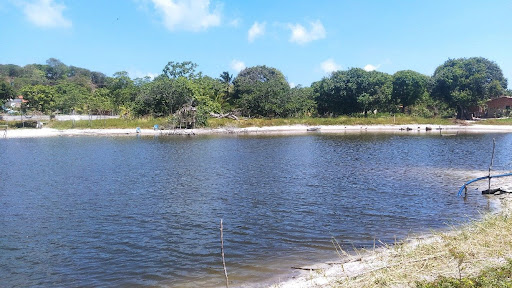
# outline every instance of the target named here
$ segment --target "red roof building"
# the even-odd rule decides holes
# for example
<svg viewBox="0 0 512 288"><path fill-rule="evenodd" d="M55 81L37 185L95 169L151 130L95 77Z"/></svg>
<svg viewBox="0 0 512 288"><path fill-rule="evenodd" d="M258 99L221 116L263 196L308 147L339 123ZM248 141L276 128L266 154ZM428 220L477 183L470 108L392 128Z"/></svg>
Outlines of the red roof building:
<svg viewBox="0 0 512 288"><path fill-rule="evenodd" d="M22 103L27 103L28 101L27 99L26 101L22 95L19 95L18 97L14 99L10 99L5 105L6 107L17 108L21 108Z"/></svg>

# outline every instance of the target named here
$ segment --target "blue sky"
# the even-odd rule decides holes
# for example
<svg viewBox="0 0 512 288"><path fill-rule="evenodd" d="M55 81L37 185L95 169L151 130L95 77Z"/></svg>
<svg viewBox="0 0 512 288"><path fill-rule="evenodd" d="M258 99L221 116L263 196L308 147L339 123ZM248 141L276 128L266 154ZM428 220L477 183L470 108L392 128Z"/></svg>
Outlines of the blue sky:
<svg viewBox="0 0 512 288"><path fill-rule="evenodd" d="M193 61L204 74L217 78L224 70L236 75L241 68L262 65L274 67L281 70L291 84L307 86L334 71L357 67L389 73L409 69L432 76L435 68L450 58L481 56L496 62L502 69L507 78L512 82L512 23L509 18L512 10L512 0L479 1L467 0L390 1L298 0L112 0L0 0L0 63L23 65L35 63L44 64L48 58L56 58L67 64L102 72L110 76L117 71L128 71L132 78L159 74L169 61Z"/></svg>

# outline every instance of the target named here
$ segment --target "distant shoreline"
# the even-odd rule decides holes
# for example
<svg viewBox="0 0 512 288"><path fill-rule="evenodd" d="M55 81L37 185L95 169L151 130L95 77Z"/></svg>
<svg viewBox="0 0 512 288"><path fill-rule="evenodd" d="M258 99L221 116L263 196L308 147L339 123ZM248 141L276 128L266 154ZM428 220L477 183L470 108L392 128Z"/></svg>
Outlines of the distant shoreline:
<svg viewBox="0 0 512 288"><path fill-rule="evenodd" d="M348 133L398 133L406 135L411 134L439 134L448 136L455 135L459 133L512 133L512 125L482 125L478 124L460 125L439 125L417 124L411 124L407 125L324 125L316 126L298 125L257 127L238 128L232 127L164 130L142 129L137 131L136 128L130 129L68 129L62 130L50 128L35 129L31 128L7 129L7 137L3 137L3 131L0 131L0 138L33 138L46 137L69 136L134 136L139 135L143 136L186 135L215 135L244 134L251 135L268 134L295 135L299 134Z"/></svg>

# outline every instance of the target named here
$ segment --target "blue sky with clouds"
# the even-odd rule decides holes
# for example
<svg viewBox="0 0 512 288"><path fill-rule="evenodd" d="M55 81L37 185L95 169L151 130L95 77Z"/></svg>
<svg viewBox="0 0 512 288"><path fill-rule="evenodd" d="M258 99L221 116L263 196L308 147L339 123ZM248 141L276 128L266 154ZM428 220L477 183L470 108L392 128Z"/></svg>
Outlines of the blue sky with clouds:
<svg viewBox="0 0 512 288"><path fill-rule="evenodd" d="M49 58L54 57L67 64L102 72L110 76L117 71L128 71L132 78L159 74L168 61L193 61L204 74L215 77L225 70L236 75L244 67L263 65L274 67L282 71L291 84L307 86L336 70L357 67L391 73L408 68L431 76L437 66L450 58L481 56L496 62L502 69L507 78L512 82L512 25L509 19L512 8L512 0L477 1L473 0L386 1L324 0L210 0L0 0L0 63L23 65L35 63L43 64Z"/></svg>

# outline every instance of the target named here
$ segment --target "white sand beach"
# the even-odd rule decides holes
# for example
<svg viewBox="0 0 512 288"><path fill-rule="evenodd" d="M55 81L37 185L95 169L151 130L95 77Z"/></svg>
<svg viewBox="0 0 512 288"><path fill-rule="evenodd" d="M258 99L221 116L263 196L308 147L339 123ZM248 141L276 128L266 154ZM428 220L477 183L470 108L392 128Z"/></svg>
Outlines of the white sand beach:
<svg viewBox="0 0 512 288"><path fill-rule="evenodd" d="M294 125L286 126L257 127L239 128L221 128L209 129L211 128L164 130L142 129L138 132L136 128L130 129L71 129L61 130L50 128L35 129L31 128L12 129L8 129L4 137L3 131L0 131L0 138L26 138L68 136L119 136L140 135L144 136L167 135L205 135L228 134L296 134L319 133L354 133L377 132L413 134L416 133L436 133L448 135L459 133L507 133L512 132L512 125L481 125L477 124L463 125L441 125L412 124L408 125L341 125L319 126Z"/></svg>

